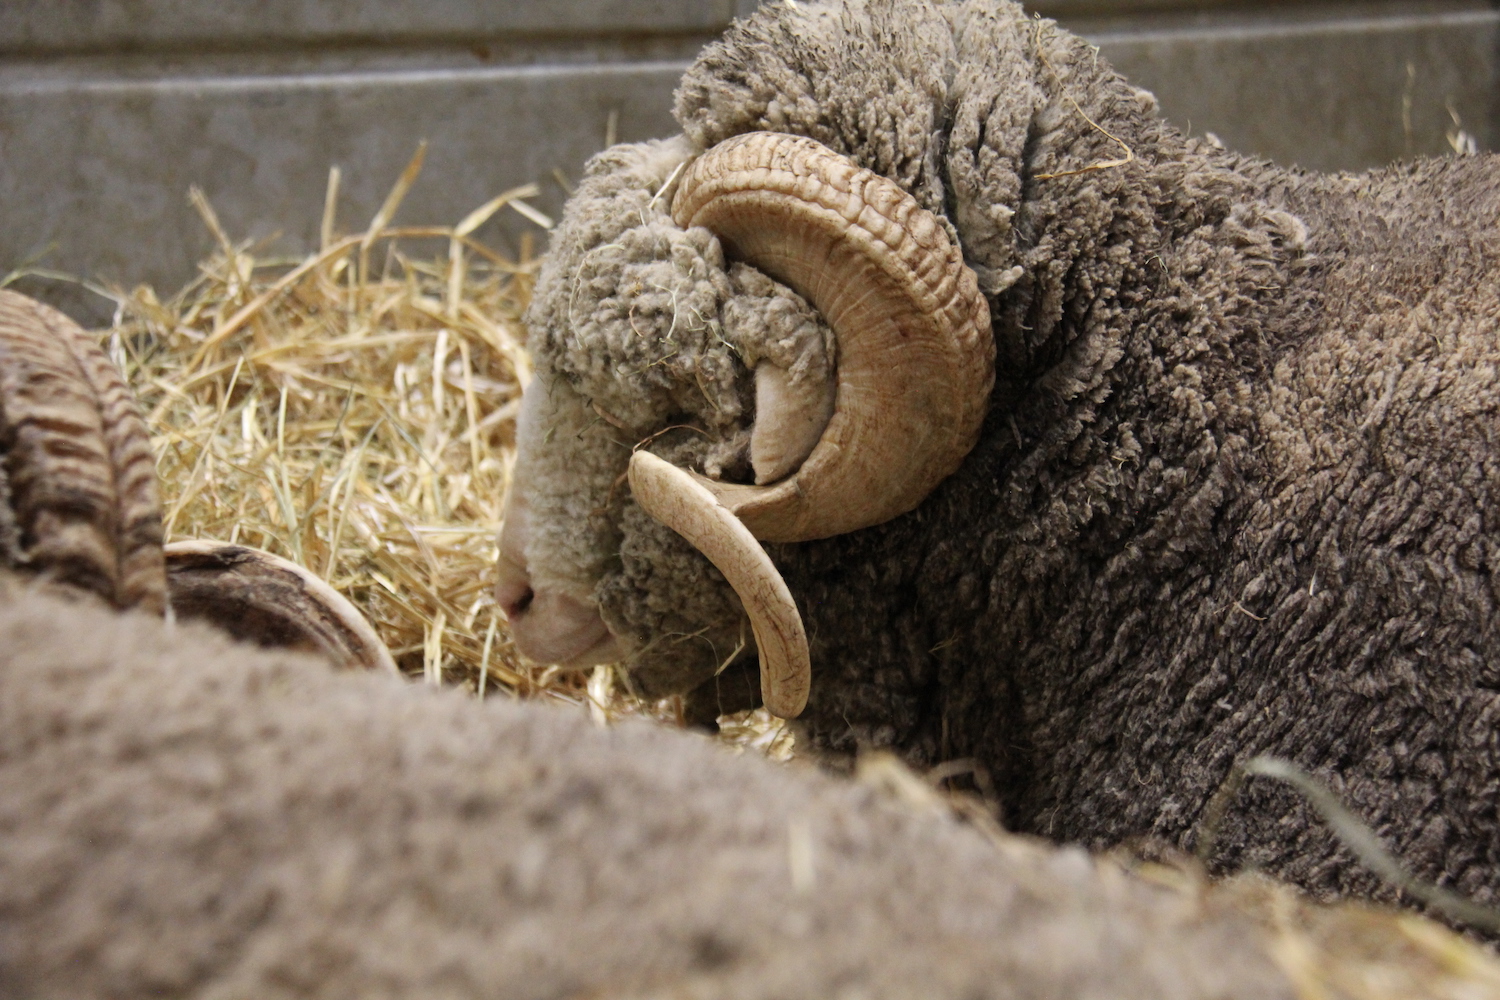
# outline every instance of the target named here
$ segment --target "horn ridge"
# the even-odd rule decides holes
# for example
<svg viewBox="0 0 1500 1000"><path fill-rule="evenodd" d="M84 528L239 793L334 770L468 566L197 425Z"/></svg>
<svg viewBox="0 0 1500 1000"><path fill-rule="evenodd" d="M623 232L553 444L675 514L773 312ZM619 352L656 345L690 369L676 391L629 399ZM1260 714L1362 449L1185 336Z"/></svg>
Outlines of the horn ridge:
<svg viewBox="0 0 1500 1000"><path fill-rule="evenodd" d="M820 440L795 474L772 486L745 487L702 480L759 538L769 541L798 541L835 535L882 522L915 508L942 479L953 472L976 441L993 383L994 350L987 303L942 223L893 182L804 137L762 132L739 135L709 150L688 166L675 193L671 214L680 227L704 226L719 238L728 256L747 262L799 292L825 317L837 339L835 408Z"/></svg>
<svg viewBox="0 0 1500 1000"><path fill-rule="evenodd" d="M699 225L714 228L705 215L728 210L736 197L756 201L775 194L800 201L810 217L831 223L837 217L849 227L848 239L863 246L872 261L892 277L910 286L921 310L946 312L958 336L975 337L979 334L963 320L983 319L979 326L988 331L988 313L973 272L963 265L961 253L932 215L891 180L855 165L812 139L759 131L734 137L695 160L679 187L671 210L675 222L684 227Z"/></svg>

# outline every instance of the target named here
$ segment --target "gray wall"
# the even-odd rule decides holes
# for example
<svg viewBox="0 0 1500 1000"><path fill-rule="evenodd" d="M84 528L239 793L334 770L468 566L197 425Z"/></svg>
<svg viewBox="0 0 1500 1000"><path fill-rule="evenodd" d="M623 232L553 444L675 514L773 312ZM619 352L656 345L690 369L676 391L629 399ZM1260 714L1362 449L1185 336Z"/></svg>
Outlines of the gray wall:
<svg viewBox="0 0 1500 1000"><path fill-rule="evenodd" d="M414 222L452 222L505 187L542 180L537 207L555 214L564 196L553 170L573 178L610 131L622 141L670 134L671 89L692 55L755 0L2 0L0 15L0 276L31 261L102 283L154 282L165 294L190 276L212 241L185 197L190 184L203 187L232 237L264 238L268 247L298 253L315 243L328 167L340 164L345 180L340 220L346 232L362 228L421 139L431 142L427 166L398 218ZM1445 152L1460 127L1484 149L1495 144L1495 81L1500 15L1488 0L1427 3L1173 0L1040 0L1033 7L1096 39L1105 57L1159 96L1168 115L1196 132L1212 131L1231 147L1321 169L1360 168L1415 154ZM31 277L17 284L96 320L108 315L110 303L68 284ZM513 239L521 222L507 214L480 235L502 244Z"/></svg>
<svg viewBox="0 0 1500 1000"><path fill-rule="evenodd" d="M1500 55L1500 5L1488 1L1439 3L1263 3L1252 5L1206 2L1177 5L1192 8L1100 16L1102 8L1162 8L1162 0L1052 0L1048 5L1073 26L1093 39L1118 70L1157 94L1166 113L1185 130L1216 133L1230 148L1317 170L1363 169L1414 156L1451 153L1462 132L1481 149L1495 149L1500 111L1496 94L1497 61Z"/></svg>

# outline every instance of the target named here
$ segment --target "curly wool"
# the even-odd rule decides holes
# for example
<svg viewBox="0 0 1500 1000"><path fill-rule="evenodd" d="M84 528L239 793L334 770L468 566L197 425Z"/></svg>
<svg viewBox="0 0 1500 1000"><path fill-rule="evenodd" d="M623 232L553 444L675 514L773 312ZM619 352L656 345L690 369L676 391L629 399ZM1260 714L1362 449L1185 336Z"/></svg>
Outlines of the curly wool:
<svg viewBox="0 0 1500 1000"><path fill-rule="evenodd" d="M318 659L236 646L207 630L7 591L0 591L0 995L73 998L574 997L822 998L840 996L1162 998L1291 997L1256 924L1227 905L1135 881L1075 850L1055 851L1009 837L997 845L942 812L901 809L867 788L729 753L697 737L636 724L601 732L574 710L475 700L374 675L335 675Z"/></svg>
<svg viewBox="0 0 1500 1000"><path fill-rule="evenodd" d="M553 239L526 322L533 334L529 343L540 367L565 379L601 410L601 418L627 433L656 431L670 418L693 421L715 443L746 429L754 416L749 371L764 358L790 369L795 378L826 378L831 366L831 331L798 294L744 265L727 265L716 238L700 226L683 231L670 220L670 181L693 151L679 139L616 147L594 158ZM720 450L700 445L699 462L718 476L732 459Z"/></svg>
<svg viewBox="0 0 1500 1000"><path fill-rule="evenodd" d="M690 151L678 140L614 148L594 158L554 237L537 285L549 293L536 295L526 320L533 333L530 345L540 364L579 388L605 411L606 419L625 430L656 430L665 418L680 413L717 430L735 424L749 405L741 391L745 372L718 321L721 302L733 294L717 242L705 229L684 231L672 223L663 187Z"/></svg>

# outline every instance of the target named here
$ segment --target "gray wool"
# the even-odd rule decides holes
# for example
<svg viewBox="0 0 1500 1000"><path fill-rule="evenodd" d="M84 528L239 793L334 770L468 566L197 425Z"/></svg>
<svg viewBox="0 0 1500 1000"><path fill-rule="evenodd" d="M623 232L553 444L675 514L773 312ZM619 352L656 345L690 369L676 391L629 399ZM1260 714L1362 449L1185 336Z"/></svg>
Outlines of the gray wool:
<svg viewBox="0 0 1500 1000"><path fill-rule="evenodd" d="M735 294L723 304L722 317L726 338L735 345L744 364L751 369L764 360L786 371L792 385L804 382L827 383L833 376L836 359L836 344L831 330L813 308L799 295L750 266L734 262L728 272Z"/></svg>
<svg viewBox="0 0 1500 1000"><path fill-rule="evenodd" d="M603 574L595 590L602 614L615 635L635 639L628 666L631 685L641 697L654 698L689 691L739 657L754 663L755 646L741 602L719 571L677 534L650 517L635 504L624 504L618 512L620 531L619 564Z"/></svg>
<svg viewBox="0 0 1500 1000"><path fill-rule="evenodd" d="M1008 836L992 840L943 810L905 808L869 787L730 753L700 737L637 723L600 731L576 710L470 698L371 674L335 675L318 659L236 646L210 630L9 591L0 596L0 996L47 998L283 998L674 997L735 1000L847 997L1010 998L1291 998L1293 990L1272 961L1274 935L1212 894L1176 892L1135 879L1074 849L1060 851Z"/></svg>
<svg viewBox="0 0 1500 1000"><path fill-rule="evenodd" d="M748 427L754 412L749 372L760 359L772 359L799 377L824 378L829 370L830 331L799 295L749 267L726 264L716 237L701 227L682 230L669 217L674 172L693 152L681 138L614 148L594 157L552 240L527 317L532 352L540 368L563 378L602 410L602 418L626 433L657 431L669 417L693 422L713 445L697 447L700 461L718 475L734 458L713 447Z"/></svg>
<svg viewBox="0 0 1500 1000"><path fill-rule="evenodd" d="M895 181L952 227L989 300L998 358L989 416L978 447L912 514L834 539L770 547L808 627L813 663L812 695L800 725L810 743L835 751L888 746L918 764L971 759L993 782L1012 828L1099 847L1148 837L1189 848L1204 808L1236 760L1274 752L1326 778L1418 873L1489 901L1500 901L1500 828L1497 812L1500 616L1492 526L1500 517L1494 441L1500 302L1493 262L1500 258L1500 168L1493 157L1425 161L1364 175L1321 177L1242 158L1178 133L1087 44L1005 0L832 0L764 6L708 48L684 77L675 112L694 148L764 127L811 136ZM1394 895L1361 869L1304 805L1283 789L1253 785L1232 813L1220 839L1217 867L1259 866L1322 894Z"/></svg>
<svg viewBox="0 0 1500 1000"><path fill-rule="evenodd" d="M627 431L657 429L673 415L699 420L715 431L738 423L748 404L741 390L743 367L724 335L718 312L732 291L717 241L704 229L684 231L670 221L667 181L690 152L680 139L614 148L594 158L552 241L527 320L532 351L540 367L563 377L605 411L606 418Z"/></svg>

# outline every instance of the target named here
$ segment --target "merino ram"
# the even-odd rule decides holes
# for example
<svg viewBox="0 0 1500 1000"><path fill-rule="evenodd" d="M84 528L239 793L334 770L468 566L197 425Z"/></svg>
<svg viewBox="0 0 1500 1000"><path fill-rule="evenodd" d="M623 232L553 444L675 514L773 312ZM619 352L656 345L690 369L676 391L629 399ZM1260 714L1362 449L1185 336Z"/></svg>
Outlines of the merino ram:
<svg viewBox="0 0 1500 1000"><path fill-rule="evenodd" d="M1184 846L1235 761L1271 752L1322 775L1420 873L1486 900L1500 899L1500 615L1497 590L1500 171L1492 156L1422 161L1358 176L1310 174L1245 158L1176 131L1087 44L1005 0L828 0L766 6L706 50L682 81L675 108L684 136L601 153L558 229L530 314L537 377L527 390L498 591L524 652L573 666L622 659L643 694L683 693L703 718L763 698L823 748L890 747L920 765L968 757L990 779L1010 828L1098 847L1147 836ZM1289 792L1264 787L1243 799L1221 834L1220 865L1258 865L1322 894L1381 891Z"/></svg>

